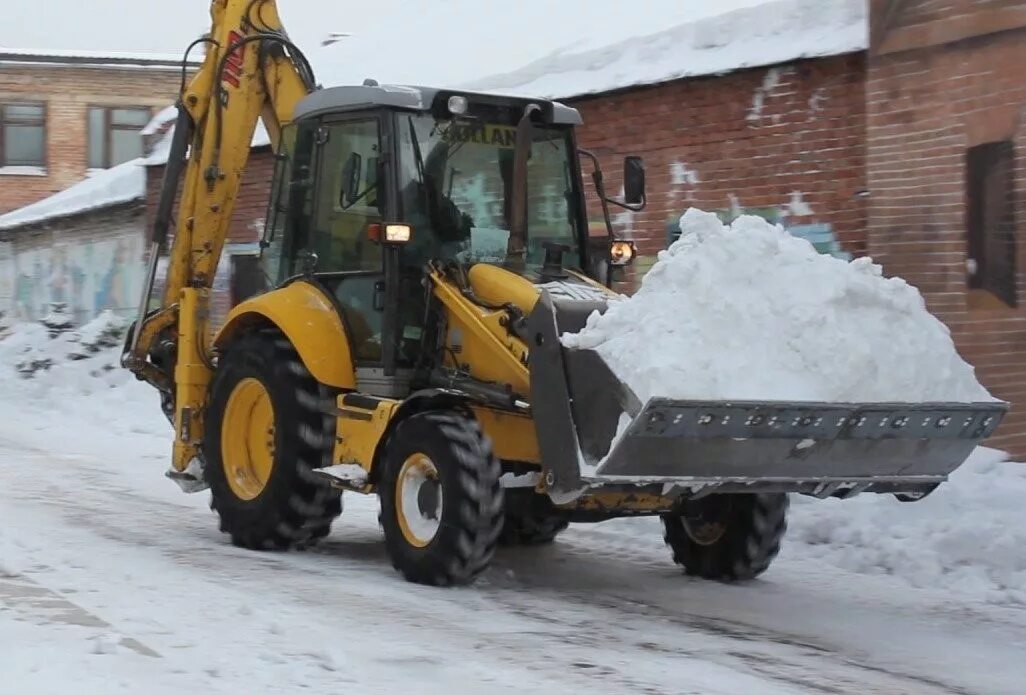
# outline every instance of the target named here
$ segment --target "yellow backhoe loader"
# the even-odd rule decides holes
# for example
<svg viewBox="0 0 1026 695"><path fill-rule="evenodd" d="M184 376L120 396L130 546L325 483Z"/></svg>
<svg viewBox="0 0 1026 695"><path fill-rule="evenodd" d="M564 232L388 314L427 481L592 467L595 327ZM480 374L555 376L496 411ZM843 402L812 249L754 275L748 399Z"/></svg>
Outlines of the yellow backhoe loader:
<svg viewBox="0 0 1026 695"><path fill-rule="evenodd" d="M308 545L327 535L346 491L379 495L386 547L396 569L410 581L439 585L469 582L486 568L498 543L546 544L572 521L594 522L626 515L661 515L674 559L690 574L716 579L746 579L765 571L779 548L790 493L843 497L871 491L916 500L938 486L1001 421L1005 404L697 402L638 398L593 351L562 348L559 335L580 330L589 314L605 309L611 277L633 258L634 247L612 235L608 204L638 209L645 204L643 163L633 156L624 161L624 201L606 197L597 158L575 145L578 111L553 101L376 83L321 89L303 52L284 33L274 0L213 0L206 56L197 74L183 87L153 234L146 287L123 353L123 365L157 388L175 433L171 477L189 492L209 488L222 529L235 544L257 550ZM262 119L276 151L276 165L261 258L267 287L234 307L213 337L210 325L211 288L258 119ZM608 236L589 238L582 159L590 162L595 192L606 217ZM162 296L152 296L159 255L167 249L170 257ZM624 412L631 425L616 437Z"/></svg>

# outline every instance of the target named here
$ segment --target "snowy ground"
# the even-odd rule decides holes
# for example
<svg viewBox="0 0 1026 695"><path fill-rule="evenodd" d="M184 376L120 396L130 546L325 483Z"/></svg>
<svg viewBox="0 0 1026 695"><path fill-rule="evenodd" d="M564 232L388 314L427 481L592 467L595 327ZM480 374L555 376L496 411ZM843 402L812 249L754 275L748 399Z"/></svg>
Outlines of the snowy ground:
<svg viewBox="0 0 1026 695"><path fill-rule="evenodd" d="M347 495L346 510L323 547L306 553L262 554L235 549L220 535L204 495L186 496L164 477L171 438L149 388L97 370L104 356L60 367L29 381L16 378L0 341L0 662L1 692L34 695L44 693L179 693L201 688L207 693L355 692L360 693L562 693L1022 693L1026 667L1026 466L1000 462L993 452L982 451L934 495L914 505L868 496L845 502L796 500L786 547L764 579L733 587L686 579L672 566L654 520L627 520L572 528L550 548L505 550L479 583L468 589L439 590L407 584L394 574L384 553L373 499Z"/></svg>

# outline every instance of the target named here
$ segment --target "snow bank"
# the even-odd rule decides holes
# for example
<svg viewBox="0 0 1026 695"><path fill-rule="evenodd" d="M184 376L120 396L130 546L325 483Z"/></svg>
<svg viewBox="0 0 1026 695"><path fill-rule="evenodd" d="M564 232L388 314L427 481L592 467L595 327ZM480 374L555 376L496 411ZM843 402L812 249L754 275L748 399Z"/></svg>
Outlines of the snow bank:
<svg viewBox="0 0 1026 695"><path fill-rule="evenodd" d="M805 58L843 54L863 50L868 46L867 3L863 0L778 0L712 17L680 24L651 35L632 38L591 50L574 53L558 51L513 72L477 80L468 86L472 88L503 91L535 97L567 97L601 92L695 76L718 74L741 69L772 65Z"/></svg>
<svg viewBox="0 0 1026 695"><path fill-rule="evenodd" d="M989 602L1026 604L1026 498L1026 464L1005 462L1004 453L980 447L935 493L916 503L902 503L889 496L864 495L852 500L815 500L794 495L788 534L781 560L786 561L790 556L809 557L861 574L896 575L916 587L934 589L943 587L953 593Z"/></svg>
<svg viewBox="0 0 1026 695"><path fill-rule="evenodd" d="M52 388L77 392L86 395L124 382L128 373L119 368L120 346L126 327L126 322L107 310L95 319L79 328L74 329L63 305L56 304L45 318L37 323L22 323L13 325L0 340L0 384L16 375L36 383L33 387L21 386L26 395L39 394ZM5 390L13 391L19 388L13 385L4 385Z"/></svg>
<svg viewBox="0 0 1026 695"><path fill-rule="evenodd" d="M51 313L49 326L42 323L16 323L0 338L0 418L18 423L20 435L38 448L75 454L93 453L107 455L130 443L141 451L169 452L168 441L172 431L162 412L158 393L149 385L139 381L128 371L120 367L121 345L127 326L123 320L108 311L78 329L66 329L53 336L52 327L63 323L59 310ZM134 449L131 462L136 463Z"/></svg>
<svg viewBox="0 0 1026 695"><path fill-rule="evenodd" d="M142 199L145 193L145 171L141 164L144 160L136 159L107 170L101 171L66 189L35 203L0 216L0 230L8 229L90 211Z"/></svg>
<svg viewBox="0 0 1026 695"><path fill-rule="evenodd" d="M592 314L581 333L562 336L567 348L594 348L643 401L655 396L685 399L789 400L842 402L935 401L972 402L995 400L976 380L973 368L959 357L946 327L928 312L919 291L899 278L884 279L881 268L866 257L849 262L817 253L812 245L757 217L743 216L727 227L714 215L691 209L681 218L682 237L660 256L635 296L611 303L605 315Z"/></svg>

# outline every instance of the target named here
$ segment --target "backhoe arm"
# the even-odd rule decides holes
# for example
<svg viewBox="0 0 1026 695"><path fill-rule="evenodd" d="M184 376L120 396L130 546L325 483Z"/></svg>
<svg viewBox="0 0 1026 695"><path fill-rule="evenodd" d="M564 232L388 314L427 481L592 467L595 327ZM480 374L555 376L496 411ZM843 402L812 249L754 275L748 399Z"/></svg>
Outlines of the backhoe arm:
<svg viewBox="0 0 1026 695"><path fill-rule="evenodd" d="M290 121L296 104L316 87L309 64L283 31L275 0L213 0L211 7L212 27L209 37L200 40L209 46L202 66L180 95L178 116L153 231L149 271L140 305L140 312L123 359L124 365L161 390L167 414L173 412L176 434L173 469L181 473L197 458L207 386L212 374L208 345L209 292L226 239L258 118L262 118L276 150L283 126ZM180 182L180 196L161 307L152 312L149 305L159 252L165 248Z"/></svg>

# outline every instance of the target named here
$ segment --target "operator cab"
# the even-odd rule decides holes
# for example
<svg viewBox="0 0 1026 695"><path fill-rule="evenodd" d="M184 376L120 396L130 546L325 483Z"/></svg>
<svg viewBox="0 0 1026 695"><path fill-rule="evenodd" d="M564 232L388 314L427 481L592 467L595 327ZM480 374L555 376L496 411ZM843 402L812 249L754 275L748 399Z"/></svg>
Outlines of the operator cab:
<svg viewBox="0 0 1026 695"><path fill-rule="evenodd" d="M609 257L609 239L599 237L599 248L590 247L582 179L573 128L582 122L578 111L557 102L416 87L382 86L369 81L363 85L331 88L312 93L297 106L293 122L283 130L261 260L265 275L277 287L299 276L316 280L337 300L364 383L378 370L391 384L395 371L414 367L422 340L426 299L424 275L428 261L469 267L477 263L497 264L538 283L565 267L600 280ZM525 143L518 168L518 127ZM516 200L525 201L518 221Z"/></svg>

